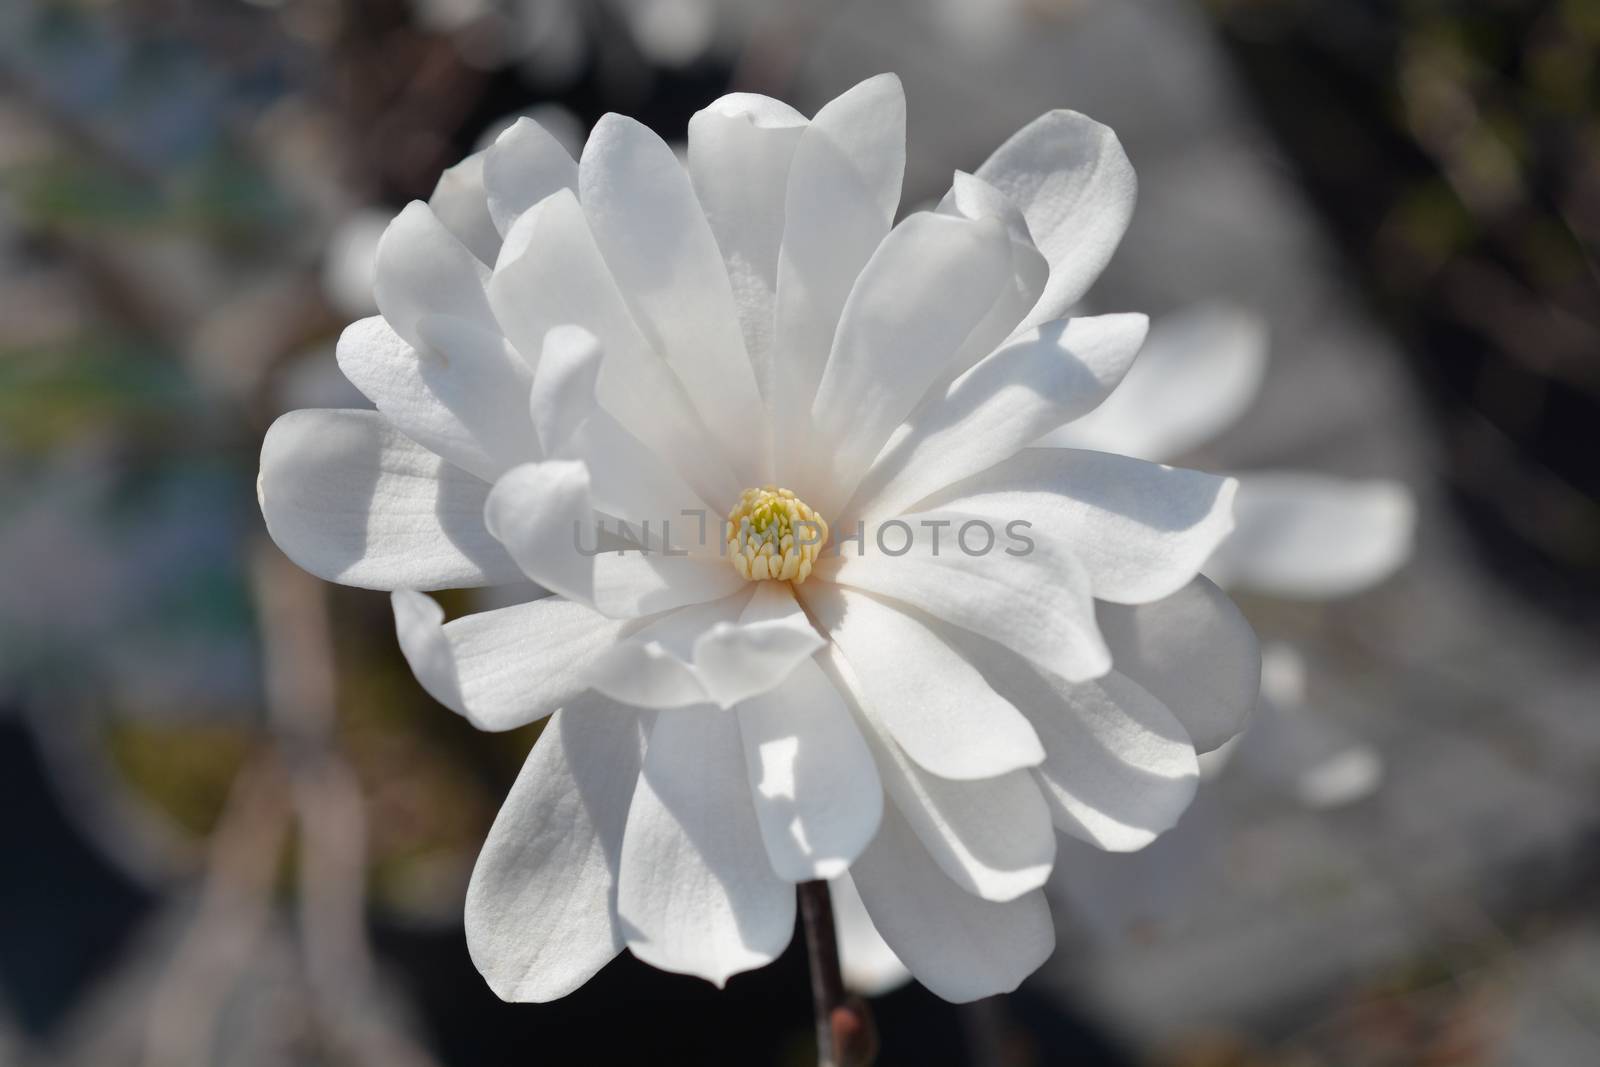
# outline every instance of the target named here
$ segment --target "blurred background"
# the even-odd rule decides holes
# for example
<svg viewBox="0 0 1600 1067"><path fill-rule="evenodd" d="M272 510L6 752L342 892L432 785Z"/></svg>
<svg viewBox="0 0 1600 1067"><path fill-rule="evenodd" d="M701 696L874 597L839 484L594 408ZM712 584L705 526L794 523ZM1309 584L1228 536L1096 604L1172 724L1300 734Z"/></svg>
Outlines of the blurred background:
<svg viewBox="0 0 1600 1067"><path fill-rule="evenodd" d="M680 141L692 112L730 89L776 94L807 112L867 75L897 70L910 98L907 207L927 202L1043 110L1069 106L1115 126L1140 175L1140 210L1092 303L1165 316L1204 306L1263 321L1269 362L1256 403L1188 462L1222 470L1292 470L1401 483L1415 495L1417 525L1367 587L1342 597L1237 596L1268 646L1268 693L1279 709L1215 765L1191 813L1147 853L1118 858L1064 845L1051 889L1059 930L1056 956L1015 995L957 1009L912 986L875 1001L884 1065L1588 1065L1600 1062L1600 5L1591 0L121 0L2 0L0 26L0 1065L435 1065L814 1062L803 957L734 979L725 992L621 958L577 994L549 1006L501 1005L471 969L460 926L463 890L480 842L534 735L482 735L426 698L397 655L386 597L309 580L267 542L253 493L260 438L273 416L292 407L365 405L335 370L331 347L344 323L370 313L370 251L388 217L520 113L577 145L601 113L621 110Z"/></svg>

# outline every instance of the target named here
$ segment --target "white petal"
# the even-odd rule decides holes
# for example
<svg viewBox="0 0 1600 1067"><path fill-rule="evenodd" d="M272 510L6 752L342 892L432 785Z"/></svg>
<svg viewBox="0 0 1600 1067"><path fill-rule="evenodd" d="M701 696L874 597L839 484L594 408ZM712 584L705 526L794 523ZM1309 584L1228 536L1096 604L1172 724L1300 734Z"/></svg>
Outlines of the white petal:
<svg viewBox="0 0 1600 1067"><path fill-rule="evenodd" d="M631 551L626 553L603 553L594 559L595 607L609 615L630 617L645 615L728 596L742 588L744 582L727 563L712 557L677 557L656 553L645 555Z"/></svg>
<svg viewBox="0 0 1600 1067"><path fill-rule="evenodd" d="M1205 566L1205 573L1220 584L1291 598L1310 599L1350 595L1383 581L1405 563L1412 551L1416 508L1409 490L1390 481L1357 481L1299 472L1241 474L1235 508L1237 529Z"/></svg>
<svg viewBox="0 0 1600 1067"><path fill-rule="evenodd" d="M700 421L677 378L639 332L595 243L576 197L569 191L558 192L523 214L509 235L489 286L489 296L507 336L530 363L542 352L547 332L560 325L578 325L597 337L605 355L596 389L601 405L683 476L702 497L724 511L737 499L741 485L722 458L722 450Z"/></svg>
<svg viewBox="0 0 1600 1067"><path fill-rule="evenodd" d="M726 709L775 687L822 645L822 638L781 583L761 582L735 596L681 609L647 625L599 657L585 673L596 689L620 701L643 707L670 708L709 703Z"/></svg>
<svg viewBox="0 0 1600 1067"><path fill-rule="evenodd" d="M900 812L947 877L968 892L989 900L1010 900L1043 886L1052 866L1056 844L1048 808L1036 782L1025 769L977 781L954 781L929 774L909 759L876 716L859 681L854 677L853 666L831 647L818 654L818 662L854 712L875 759L884 789L892 803L885 808L884 821L887 825L890 807Z"/></svg>
<svg viewBox="0 0 1600 1067"><path fill-rule="evenodd" d="M899 201L905 162L905 99L898 77L888 73L865 80L823 107L802 134L790 166L776 298L772 396L776 478L783 484L795 485L792 463L812 441L811 404L830 351L843 308L858 276L889 229Z"/></svg>
<svg viewBox="0 0 1600 1067"><path fill-rule="evenodd" d="M595 602L594 559L582 552L583 537L594 517L587 472L580 462L554 460L515 468L497 481L485 500L484 520L489 532L499 539L527 576L556 593L591 607Z"/></svg>
<svg viewBox="0 0 1600 1067"><path fill-rule="evenodd" d="M1045 752L1036 733L1019 710L997 694L974 667L925 623L866 594L825 583L811 583L798 590L809 612L849 662L864 701L907 755L932 774L959 780L989 778L1043 762Z"/></svg>
<svg viewBox="0 0 1600 1067"><path fill-rule="evenodd" d="M578 167L565 147L532 118L520 117L498 136L492 147L484 152L483 181L486 193L486 209L499 233L508 234L517 218L532 206L561 189L576 190Z"/></svg>
<svg viewBox="0 0 1600 1067"><path fill-rule="evenodd" d="M737 716L715 709L699 707L658 712L624 835L618 908L630 949L639 959L664 970L697 975L721 986L732 975L776 960L790 940L795 916L795 888L777 876L768 862L751 798Z"/></svg>
<svg viewBox="0 0 1600 1067"><path fill-rule="evenodd" d="M432 353L418 375L436 402L454 414L454 422L467 432L468 440L458 440L456 432L443 418L428 427L437 431L439 440L464 453L475 447L484 457L483 465L472 471L489 481L516 464L541 457L526 401L533 381L528 366L497 330L487 330L466 320L448 316L426 316L418 321L417 330ZM432 448L430 441L418 441ZM396 424L405 433L408 427Z"/></svg>
<svg viewBox="0 0 1600 1067"><path fill-rule="evenodd" d="M704 703L706 699L704 687L695 675L685 656L674 655L665 645L662 637L677 636L677 629L684 625L679 616L692 615L694 608L674 613L645 631L613 646L591 664L583 678L599 692L634 707L657 709L682 708Z"/></svg>
<svg viewBox="0 0 1600 1067"><path fill-rule="evenodd" d="M883 802L883 791L869 750L843 700L821 669L808 657L775 689L742 702L737 709L750 784L768 857L778 876L793 882L829 878L841 875L876 833Z"/></svg>
<svg viewBox="0 0 1600 1067"><path fill-rule="evenodd" d="M689 119L687 163L693 184L721 252L735 298L745 345L759 386L770 403L772 383L770 378L779 251L784 236L785 204L789 167L807 120L801 114L782 102L758 94L736 93L721 97Z"/></svg>
<svg viewBox="0 0 1600 1067"><path fill-rule="evenodd" d="M480 152L469 156L454 166L443 171L428 202L437 219L466 246L484 264L493 265L499 250L501 237L490 216L485 189L485 153Z"/></svg>
<svg viewBox="0 0 1600 1067"><path fill-rule="evenodd" d="M589 125L571 110L560 103L544 102L521 108L491 121L484 126L474 146L479 150L488 150L500 135L515 125L519 118L527 118L533 121L574 159L581 152Z"/></svg>
<svg viewBox="0 0 1600 1067"><path fill-rule="evenodd" d="M411 590L397 590L391 596L400 647L419 682L430 695L483 730L498 731L520 727L552 713L588 688L584 668L621 636L626 624L599 614L583 606L555 596L472 614L444 623L442 608L431 598Z"/></svg>
<svg viewBox="0 0 1600 1067"><path fill-rule="evenodd" d="M660 457L599 405L596 389L604 365L600 348L594 336L578 326L557 326L547 334L531 393L532 418L542 446L552 457L581 460L588 468L594 507L608 514L664 533L675 521L681 533L698 527L712 509ZM710 551L709 543L695 546ZM680 535L677 544L689 544Z"/></svg>
<svg viewBox="0 0 1600 1067"><path fill-rule="evenodd" d="M418 350L430 347L416 326L425 315L446 315L465 320L489 330L496 328L484 291L490 270L439 220L425 203L413 201L395 217L378 243L374 267L374 297L379 310L397 334Z"/></svg>
<svg viewBox="0 0 1600 1067"><path fill-rule="evenodd" d="M521 571L484 526L483 510L490 486L394 431L376 411L302 410L282 415L267 432L263 445L257 496L272 539L298 565L324 579L365 588L426 590L520 582Z"/></svg>
<svg viewBox="0 0 1600 1067"><path fill-rule="evenodd" d="M466 897L465 930L470 957L495 993L506 1001L546 1002L577 989L619 952L625 943L614 913L625 826L641 765L643 737L637 715L592 697L556 713L545 728L499 812L475 866Z"/></svg>
<svg viewBox="0 0 1600 1067"><path fill-rule="evenodd" d="M1014 653L978 635L936 624L940 636L967 658L998 695L1025 714L1043 744L1046 759L1033 772L1048 800L1056 827L1110 851L1130 851L1143 848L1176 822L1194 796L1200 774L1196 755L1185 729L1169 710L1138 685L1114 670L1100 679L1072 684L1037 668Z"/></svg>
<svg viewBox="0 0 1600 1067"><path fill-rule="evenodd" d="M1103 453L1055 449L1026 449L1003 462L933 495L925 507L988 516L998 524L1020 518L1068 543L1089 574L1094 597L1121 603L1143 603L1172 595L1189 582L1233 528L1233 500L1238 483L1231 479Z"/></svg>
<svg viewBox="0 0 1600 1067"><path fill-rule="evenodd" d="M1058 318L1081 299L1109 261L1130 221L1136 196L1135 173L1112 130L1070 110L1048 112L1013 135L977 170L977 175L1011 198L1023 211L1036 245L1050 263L1050 280L1032 313L1023 320L1026 327Z"/></svg>
<svg viewBox="0 0 1600 1067"><path fill-rule="evenodd" d="M786 582L759 582L738 624L717 626L696 638L692 661L711 701L725 708L766 693L822 647L824 640L800 608Z"/></svg>
<svg viewBox="0 0 1600 1067"><path fill-rule="evenodd" d="M941 377L929 391L935 396L941 395L951 380L988 354L1015 332L1024 315L1031 310L1042 293L1049 275L1049 265L1035 246L1020 208L1001 192L974 175L957 171L951 189L937 206L939 213L972 219L996 218L1005 224L1010 242L1011 279L982 323L969 335L952 364L947 377Z"/></svg>
<svg viewBox="0 0 1600 1067"><path fill-rule="evenodd" d="M847 874L831 880L829 886L843 979L848 990L863 996L880 996L901 987L911 980L910 972L878 934L851 878Z"/></svg>
<svg viewBox="0 0 1600 1067"><path fill-rule="evenodd" d="M839 543L848 532L834 529L832 543L840 554L819 560L815 573L825 579L886 596L961 627L987 635L1071 681L1097 677L1110 668L1110 655L1096 628L1089 573L1066 546L1049 531L952 512L937 511L907 515L866 530L863 554L856 555L859 542ZM890 555L905 542L899 523L912 534L912 543L903 555ZM983 551L986 530L995 535L988 551Z"/></svg>
<svg viewBox="0 0 1600 1067"><path fill-rule="evenodd" d="M594 516L587 471L580 462L548 461L516 467L497 481L484 503L484 521L528 577L552 590L613 617L633 617L724 597L742 588L744 581L727 563L713 556L692 557L663 553L657 544L650 552L601 550L593 531Z"/></svg>
<svg viewBox="0 0 1600 1067"><path fill-rule="evenodd" d="M707 426L723 443L743 485L762 484L765 465L750 443L764 440L764 419L754 373L744 348L732 289L714 237L688 179L672 150L647 127L621 116L608 113L593 129L580 162L580 201L598 246L642 332L680 379Z"/></svg>
<svg viewBox="0 0 1600 1067"><path fill-rule="evenodd" d="M349 325L341 335L336 350L340 370L382 412L388 423L431 451L489 482L515 464L541 458L526 402L533 377L526 363L498 336L458 319L428 315L419 320L416 331L429 342L427 350L414 349L380 317L374 316Z"/></svg>
<svg viewBox="0 0 1600 1067"><path fill-rule="evenodd" d="M931 397L915 417L897 430L856 491L853 502L843 513L885 517L902 511L926 495L1007 458L1038 439L1047 430L1096 407L1128 370L1144 339L1147 321L1141 314L1120 314L1063 320L1032 330L993 352L953 382L943 396Z"/></svg>
<svg viewBox="0 0 1600 1067"><path fill-rule="evenodd" d="M1164 705L1120 673L1113 672L1102 679L1058 687L1057 692L1067 700L1067 706L1034 706L1032 717L1046 743L1049 759L1035 772L1051 805L1056 826L1107 851L1127 852L1142 849L1175 824L1193 799L1200 777L1196 754L1182 726Z"/></svg>
<svg viewBox="0 0 1600 1067"><path fill-rule="evenodd" d="M553 327L544 337L536 368L537 387L532 390L530 400L531 415L541 447L553 458L582 458L564 455L563 451L585 422L595 415L598 404L595 393L602 362L600 346L594 335L580 326L563 325Z"/></svg>
<svg viewBox="0 0 1600 1067"><path fill-rule="evenodd" d="M821 201L827 196L862 197L870 201L878 217L891 221L900 203L906 155L906 105L903 87L897 74L885 73L866 78L824 105L812 119L803 146L805 170L791 172L790 188L805 198L789 201L789 208ZM840 183L833 188L797 189L796 184L828 180Z"/></svg>
<svg viewBox="0 0 1600 1067"><path fill-rule="evenodd" d="M1047 959L1054 948L1054 928L1043 892L1037 890L1001 904L971 896L944 877L908 826L893 810L887 809L877 837L852 867L853 879L873 923L887 945L923 985L947 1001L961 1003L1012 991Z"/></svg>
<svg viewBox="0 0 1600 1067"><path fill-rule="evenodd" d="M1236 421L1255 399L1266 367L1267 331L1260 317L1227 306L1201 305L1158 320L1125 379L1098 408L1051 433L1043 444L1115 453L1164 463L1199 447Z"/></svg>
<svg viewBox="0 0 1600 1067"><path fill-rule="evenodd" d="M827 513L834 513L891 434L953 362L964 341L988 315L1010 279L1009 239L1003 222L992 218L972 220L921 212L906 219L889 234L863 270L847 302L811 410L811 423L828 448L812 458L824 461L807 500Z"/></svg>
<svg viewBox="0 0 1600 1067"><path fill-rule="evenodd" d="M1100 603L1098 621L1116 668L1166 706L1185 728L1198 752L1209 752L1242 730L1256 704L1260 682L1260 654L1254 631L1226 595L1206 578L1198 578L1173 596L1146 605L1128 606Z"/></svg>

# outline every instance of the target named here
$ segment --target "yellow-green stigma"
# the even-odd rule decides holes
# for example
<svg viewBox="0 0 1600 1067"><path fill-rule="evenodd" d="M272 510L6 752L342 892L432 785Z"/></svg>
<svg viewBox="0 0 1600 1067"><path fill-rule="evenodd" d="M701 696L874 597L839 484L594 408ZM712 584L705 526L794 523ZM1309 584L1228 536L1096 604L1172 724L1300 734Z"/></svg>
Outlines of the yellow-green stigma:
<svg viewBox="0 0 1600 1067"><path fill-rule="evenodd" d="M770 579L802 583L810 574L815 562L828 538L828 526L822 518L789 489L770 487L746 489L728 517L727 551L733 565L742 577L752 580Z"/></svg>

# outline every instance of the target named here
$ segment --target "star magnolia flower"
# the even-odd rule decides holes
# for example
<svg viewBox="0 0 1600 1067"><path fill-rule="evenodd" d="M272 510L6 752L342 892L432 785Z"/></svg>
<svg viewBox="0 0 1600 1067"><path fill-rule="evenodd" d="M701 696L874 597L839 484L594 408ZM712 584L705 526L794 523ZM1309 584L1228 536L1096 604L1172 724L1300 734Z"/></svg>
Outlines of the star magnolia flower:
<svg viewBox="0 0 1600 1067"><path fill-rule="evenodd" d="M880 75L805 117L773 99L735 93L695 115L685 163L643 125L608 114L575 162L531 121L513 126L429 202L407 206L379 242L374 286L381 315L351 325L338 344L339 365L378 410L291 412L265 438L258 495L273 538L301 566L339 583L392 590L400 644L423 687L482 729L507 729L551 716L489 835L468 888L465 929L475 964L503 998L546 1001L574 989L625 947L652 965L716 981L775 959L791 939L798 881L846 878L894 952L937 994L960 1001L1011 989L1051 952L1054 932L1042 891L1059 829L1111 849L1137 848L1174 823L1194 792L1197 756L1237 732L1255 701L1260 663L1252 631L1199 568L1229 531L1233 481L1108 454L1027 447L1103 401L1145 340L1142 315L1062 319L1107 262L1131 215L1135 178L1112 132L1078 114L1054 111L1021 130L932 210L893 224L904 166L904 100L897 78ZM555 594L452 620L422 590L531 582ZM595 516L626 521L635 539L594 547Z"/></svg>

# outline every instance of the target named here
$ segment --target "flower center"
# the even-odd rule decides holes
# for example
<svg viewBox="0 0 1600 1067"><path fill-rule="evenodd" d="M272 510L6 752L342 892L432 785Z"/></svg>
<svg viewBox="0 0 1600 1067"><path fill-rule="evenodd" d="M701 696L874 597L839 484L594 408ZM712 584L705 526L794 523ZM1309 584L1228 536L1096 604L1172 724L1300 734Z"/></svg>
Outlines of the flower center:
<svg viewBox="0 0 1600 1067"><path fill-rule="evenodd" d="M776 487L746 489L728 517L727 550L733 566L744 578L752 580L771 579L802 583L808 577L829 533L827 523L790 490Z"/></svg>

